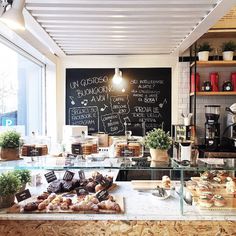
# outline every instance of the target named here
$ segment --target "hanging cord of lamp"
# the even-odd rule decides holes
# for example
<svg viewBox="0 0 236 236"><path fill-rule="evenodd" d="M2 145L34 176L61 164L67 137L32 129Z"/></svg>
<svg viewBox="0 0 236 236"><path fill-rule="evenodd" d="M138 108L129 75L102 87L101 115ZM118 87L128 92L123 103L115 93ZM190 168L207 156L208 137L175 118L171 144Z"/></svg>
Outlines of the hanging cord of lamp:
<svg viewBox="0 0 236 236"><path fill-rule="evenodd" d="M25 4L25 0L0 0L0 8L1 6L0 13L0 21L4 22L9 28L16 30L24 30L25 28L25 23L23 13L23 9Z"/></svg>
<svg viewBox="0 0 236 236"><path fill-rule="evenodd" d="M122 72L118 69L120 68L115 68L115 73L113 77L112 82L115 84L120 84L122 82L123 78L122 77Z"/></svg>

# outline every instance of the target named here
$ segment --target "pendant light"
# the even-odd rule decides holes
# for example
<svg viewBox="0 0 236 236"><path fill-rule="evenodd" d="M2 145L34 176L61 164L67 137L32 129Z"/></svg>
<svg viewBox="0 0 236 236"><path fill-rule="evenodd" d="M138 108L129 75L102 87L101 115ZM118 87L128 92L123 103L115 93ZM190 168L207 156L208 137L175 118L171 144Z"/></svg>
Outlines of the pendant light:
<svg viewBox="0 0 236 236"><path fill-rule="evenodd" d="M113 83L118 85L119 84L122 82L123 78L122 77L122 72L118 69L120 68L115 68L115 73L112 80Z"/></svg>
<svg viewBox="0 0 236 236"><path fill-rule="evenodd" d="M25 0L14 0L12 4L8 4L12 6L11 7L8 11L6 7L5 10L0 19L3 22L10 28L16 30L24 30L25 28L25 23L23 13L23 9L25 4ZM7 2L11 2L13 1L9 1Z"/></svg>

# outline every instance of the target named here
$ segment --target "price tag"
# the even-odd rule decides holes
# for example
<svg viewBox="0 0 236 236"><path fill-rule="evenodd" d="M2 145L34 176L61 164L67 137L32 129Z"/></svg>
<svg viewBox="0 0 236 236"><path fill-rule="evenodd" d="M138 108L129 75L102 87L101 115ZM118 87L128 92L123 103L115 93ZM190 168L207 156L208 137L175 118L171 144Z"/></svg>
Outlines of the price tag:
<svg viewBox="0 0 236 236"><path fill-rule="evenodd" d="M24 201L25 200L31 197L31 195L29 189L27 189L23 191L15 194L15 196L18 202Z"/></svg>
<svg viewBox="0 0 236 236"><path fill-rule="evenodd" d="M75 173L72 172L67 170L64 175L63 178L63 180L67 181L71 181L73 178L75 174Z"/></svg>
<svg viewBox="0 0 236 236"><path fill-rule="evenodd" d="M102 185L103 187L108 188L112 185L111 181L110 181L106 179L100 179L102 180L98 180L98 183Z"/></svg>
<svg viewBox="0 0 236 236"><path fill-rule="evenodd" d="M101 201L106 200L109 194L107 190L103 190L99 191L96 195L96 197L101 203Z"/></svg>
<svg viewBox="0 0 236 236"><path fill-rule="evenodd" d="M44 175L48 183L49 183L57 179L56 175L55 175L54 171L51 171L49 172Z"/></svg>
<svg viewBox="0 0 236 236"><path fill-rule="evenodd" d="M81 170L78 172L80 180L84 180L85 178L85 174L83 170Z"/></svg>
<svg viewBox="0 0 236 236"><path fill-rule="evenodd" d="M75 189L77 194L77 196L86 195L90 193L83 187L79 187Z"/></svg>

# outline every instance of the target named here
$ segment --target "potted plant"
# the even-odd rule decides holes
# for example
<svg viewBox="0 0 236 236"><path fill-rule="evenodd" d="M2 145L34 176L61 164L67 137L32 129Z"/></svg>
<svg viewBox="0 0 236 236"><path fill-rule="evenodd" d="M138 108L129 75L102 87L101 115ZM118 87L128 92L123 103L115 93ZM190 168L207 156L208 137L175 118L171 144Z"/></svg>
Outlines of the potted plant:
<svg viewBox="0 0 236 236"><path fill-rule="evenodd" d="M232 41L227 41L229 42L225 42L221 45L223 57L224 62L225 61L232 61L233 59L234 52L236 49L236 43Z"/></svg>
<svg viewBox="0 0 236 236"><path fill-rule="evenodd" d="M20 181L12 172L8 172L6 173L2 173L0 176L0 208L6 208L12 206L14 203L15 194L19 189L20 185Z"/></svg>
<svg viewBox="0 0 236 236"><path fill-rule="evenodd" d="M31 174L29 170L16 170L13 172L16 177L20 180L21 185L19 191L21 191L25 190L26 184L31 181Z"/></svg>
<svg viewBox="0 0 236 236"><path fill-rule="evenodd" d="M209 52L210 52L214 49L210 46L209 42L203 42L202 44L198 45L197 49L198 55L199 62L200 61L208 61L209 56Z"/></svg>
<svg viewBox="0 0 236 236"><path fill-rule="evenodd" d="M1 159L8 160L14 160L19 159L19 155L20 141L20 134L17 132L13 130L12 131L8 131L4 132L0 135L0 139L1 155Z"/></svg>
<svg viewBox="0 0 236 236"><path fill-rule="evenodd" d="M169 134L169 132L166 132L162 129L158 128L154 128L152 131L148 132L147 133L144 140L145 140L145 146L147 146L150 150L151 157L153 161L164 161L164 162L168 161L168 156L167 151L170 147L172 143L172 140Z"/></svg>

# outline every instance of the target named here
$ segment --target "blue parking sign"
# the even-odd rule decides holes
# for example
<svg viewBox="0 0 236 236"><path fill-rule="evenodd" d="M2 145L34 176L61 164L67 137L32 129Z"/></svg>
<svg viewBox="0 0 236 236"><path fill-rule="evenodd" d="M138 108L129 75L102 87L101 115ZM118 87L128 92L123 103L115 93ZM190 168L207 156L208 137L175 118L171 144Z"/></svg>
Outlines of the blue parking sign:
<svg viewBox="0 0 236 236"><path fill-rule="evenodd" d="M16 125L16 118L10 117L2 117L2 126L12 126Z"/></svg>

